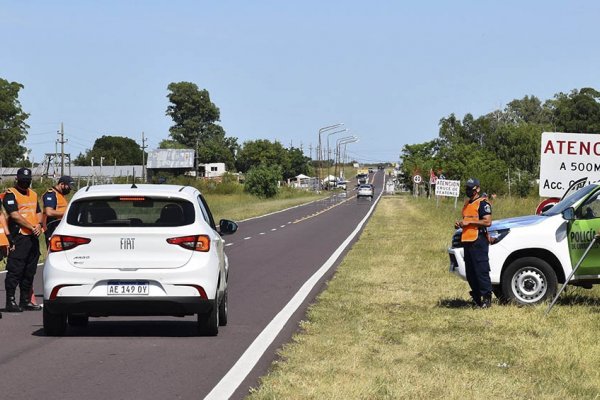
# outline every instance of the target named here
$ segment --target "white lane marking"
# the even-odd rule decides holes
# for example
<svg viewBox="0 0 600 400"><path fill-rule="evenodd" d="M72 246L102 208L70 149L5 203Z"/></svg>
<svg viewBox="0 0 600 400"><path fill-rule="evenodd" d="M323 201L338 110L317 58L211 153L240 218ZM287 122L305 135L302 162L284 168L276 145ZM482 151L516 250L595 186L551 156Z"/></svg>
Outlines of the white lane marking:
<svg viewBox="0 0 600 400"><path fill-rule="evenodd" d="M329 258L305 283L285 306L263 330L246 350L234 365L205 398L205 400L214 400L226 399L230 397L258 362L260 358L275 339L293 314L302 304L311 291L322 277L333 266L335 262L349 244L360 231L367 220L372 213L382 194L381 191L379 195L368 212L355 229L334 252Z"/></svg>
<svg viewBox="0 0 600 400"><path fill-rule="evenodd" d="M233 245L233 243L229 243L225 244L225 248L226 247Z"/></svg>
<svg viewBox="0 0 600 400"><path fill-rule="evenodd" d="M276 231L277 229L276 228L272 228L271 231Z"/></svg>
<svg viewBox="0 0 600 400"><path fill-rule="evenodd" d="M264 235L267 233L263 232L260 232L259 235Z"/></svg>
<svg viewBox="0 0 600 400"><path fill-rule="evenodd" d="M250 237L245 237L244 240L248 240L252 238Z"/></svg>
<svg viewBox="0 0 600 400"><path fill-rule="evenodd" d="M287 225L282 225L279 227L283 228Z"/></svg>
<svg viewBox="0 0 600 400"><path fill-rule="evenodd" d="M289 220L287 224L292 224L291 220L290 222Z"/></svg>

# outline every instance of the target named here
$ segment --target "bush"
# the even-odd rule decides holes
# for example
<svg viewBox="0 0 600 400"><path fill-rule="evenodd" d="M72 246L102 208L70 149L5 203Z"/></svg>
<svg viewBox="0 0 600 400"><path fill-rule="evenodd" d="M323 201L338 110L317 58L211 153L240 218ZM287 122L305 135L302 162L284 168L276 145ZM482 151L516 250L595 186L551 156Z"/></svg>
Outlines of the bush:
<svg viewBox="0 0 600 400"><path fill-rule="evenodd" d="M245 181L245 190L250 193L258 197L267 198L274 197L278 192L278 181L282 179L282 169L278 166L267 166L262 164L256 167L252 167L246 174Z"/></svg>

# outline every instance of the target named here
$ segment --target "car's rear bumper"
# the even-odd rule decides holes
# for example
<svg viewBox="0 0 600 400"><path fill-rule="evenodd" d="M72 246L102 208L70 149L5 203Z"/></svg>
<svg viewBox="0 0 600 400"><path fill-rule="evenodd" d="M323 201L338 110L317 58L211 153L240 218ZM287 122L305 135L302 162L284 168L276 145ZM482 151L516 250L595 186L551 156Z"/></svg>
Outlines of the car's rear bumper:
<svg viewBox="0 0 600 400"><path fill-rule="evenodd" d="M44 300L44 307L51 313L64 313L85 314L92 317L109 316L182 316L208 312L213 308L214 300L203 299L198 297L152 297L142 298L138 297L134 298L128 297L111 298L103 297L72 297L59 297L54 300Z"/></svg>

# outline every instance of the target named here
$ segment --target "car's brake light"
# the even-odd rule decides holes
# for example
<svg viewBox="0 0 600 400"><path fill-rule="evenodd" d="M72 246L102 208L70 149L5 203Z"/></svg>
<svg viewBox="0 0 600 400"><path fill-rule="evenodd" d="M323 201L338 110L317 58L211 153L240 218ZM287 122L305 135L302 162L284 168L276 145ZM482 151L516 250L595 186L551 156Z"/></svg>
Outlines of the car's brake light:
<svg viewBox="0 0 600 400"><path fill-rule="evenodd" d="M58 252L72 249L80 245L91 243L91 239L87 238L77 237L73 236L57 235L51 236L49 250L51 252Z"/></svg>
<svg viewBox="0 0 600 400"><path fill-rule="evenodd" d="M167 239L167 242L170 244L178 245L184 248L191 250L203 252L208 252L210 249L210 238L206 235L193 235L191 236L187 236L171 238Z"/></svg>
<svg viewBox="0 0 600 400"><path fill-rule="evenodd" d="M49 300L55 300L58 294L59 290L65 287L75 286L79 286L81 285L66 284L62 284L64 285L60 285L56 286L53 288L49 297Z"/></svg>

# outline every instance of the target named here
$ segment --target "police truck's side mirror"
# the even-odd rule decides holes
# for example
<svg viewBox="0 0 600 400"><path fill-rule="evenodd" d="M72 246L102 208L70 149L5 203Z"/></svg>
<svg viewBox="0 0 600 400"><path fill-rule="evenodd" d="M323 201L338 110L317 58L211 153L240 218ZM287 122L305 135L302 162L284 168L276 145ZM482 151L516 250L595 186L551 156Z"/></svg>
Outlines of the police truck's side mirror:
<svg viewBox="0 0 600 400"><path fill-rule="evenodd" d="M564 220L570 221L575 219L575 212L573 208L571 207L569 207L562 212L562 216Z"/></svg>

